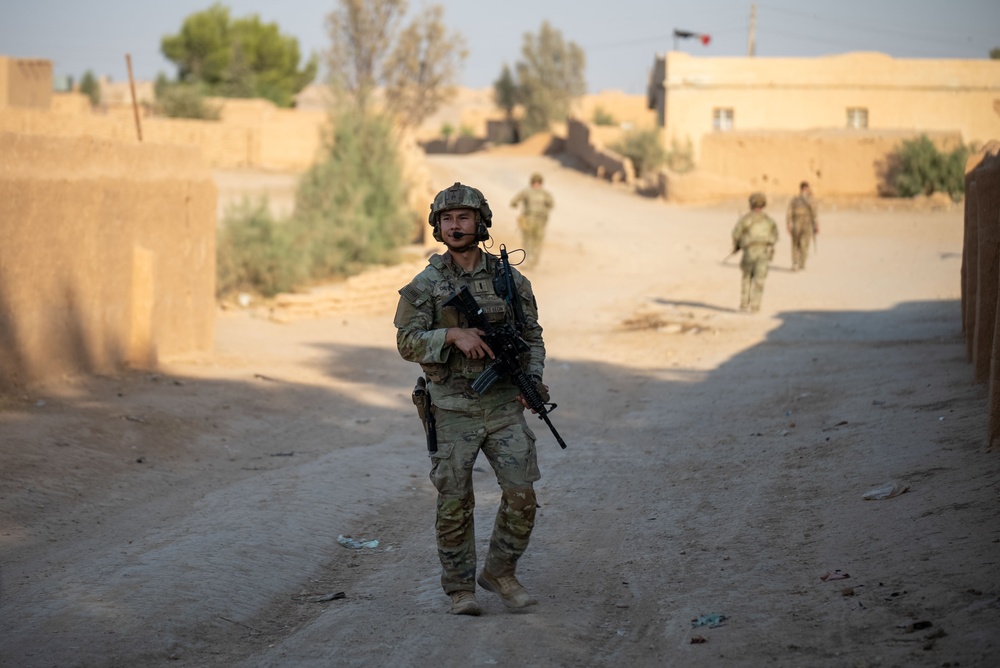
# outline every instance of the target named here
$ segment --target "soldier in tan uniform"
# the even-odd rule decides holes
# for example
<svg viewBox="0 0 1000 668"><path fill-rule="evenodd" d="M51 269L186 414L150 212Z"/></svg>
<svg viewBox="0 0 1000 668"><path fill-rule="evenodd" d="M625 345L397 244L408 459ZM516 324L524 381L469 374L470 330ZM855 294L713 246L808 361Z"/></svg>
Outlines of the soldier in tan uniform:
<svg viewBox="0 0 1000 668"><path fill-rule="evenodd" d="M786 214L786 228L791 238L792 254L792 271L804 269L809 247L814 237L819 231L817 211L808 182L803 181L800 185L800 194L790 201Z"/></svg>
<svg viewBox="0 0 1000 668"><path fill-rule="evenodd" d="M760 192L750 195L749 200L751 211L740 218L732 232L733 252L743 250L741 262L742 276L740 309L752 312L759 311L765 281L778 237L778 229L776 223L763 210L766 205L766 196Z"/></svg>
<svg viewBox="0 0 1000 668"><path fill-rule="evenodd" d="M541 174L536 173L531 176L529 187L522 190L511 200L511 208L522 207L522 211L517 221L518 227L522 235L522 242L525 252L525 260L522 266L526 269L536 266L540 255L544 234L550 211L553 207L554 203L552 195L542 187L543 181Z"/></svg>
<svg viewBox="0 0 1000 668"><path fill-rule="evenodd" d="M482 337L484 330L469 327L464 316L444 303L464 286L468 288L492 325L513 317L506 301L497 295L493 281L499 259L481 249L478 242L488 240L492 213L480 190L458 183L435 196L429 218L435 239L445 244L447 251L430 257L428 266L401 290L395 318L398 351L404 359L421 364L437 430L437 451L432 453L430 477L438 492L435 528L444 591L452 598L452 614L479 615L482 611L475 595L476 584L500 596L507 607L522 608L536 603L515 577L516 563L527 547L535 521L536 499L533 484L540 476L536 457L535 436L524 419L524 397L509 379L500 379L480 396L470 386L494 355ZM478 577L474 523L473 467L481 450L495 472L502 494L485 563ZM511 269L525 319L521 334L530 349L521 356L521 365L547 402L547 387L542 383L545 349L534 296L528 278Z"/></svg>

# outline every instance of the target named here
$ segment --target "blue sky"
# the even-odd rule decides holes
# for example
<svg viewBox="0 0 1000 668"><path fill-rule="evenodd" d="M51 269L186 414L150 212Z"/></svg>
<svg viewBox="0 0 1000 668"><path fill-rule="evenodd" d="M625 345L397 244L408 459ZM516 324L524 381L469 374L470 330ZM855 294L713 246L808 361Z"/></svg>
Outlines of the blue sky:
<svg viewBox="0 0 1000 668"><path fill-rule="evenodd" d="M621 0L440 0L448 26L466 35L470 53L461 75L461 85L478 88L491 86L504 64L517 62L525 32L536 32L544 19L587 52L587 83L592 93L608 89L643 94L654 55L672 49L674 27L711 35L709 46L692 41L680 42L679 49L703 56L745 56L751 4L757 5L757 56L812 56L853 51L880 51L896 57L931 58L986 58L991 48L1000 47L1000 1L991 0L840 0L836 2L812 2L805 0ZM177 32L186 16L211 6L211 0L0 0L0 55L53 59L56 74L79 77L87 70L119 80L127 79L125 54L130 53L136 78L152 80L159 71L175 77L174 67L159 52L160 37ZM337 6L336 0L230 0L224 3L235 17L257 14L266 22L277 22L283 33L297 38L304 53L324 51L328 45L324 17ZM411 11L429 3L410 0Z"/></svg>

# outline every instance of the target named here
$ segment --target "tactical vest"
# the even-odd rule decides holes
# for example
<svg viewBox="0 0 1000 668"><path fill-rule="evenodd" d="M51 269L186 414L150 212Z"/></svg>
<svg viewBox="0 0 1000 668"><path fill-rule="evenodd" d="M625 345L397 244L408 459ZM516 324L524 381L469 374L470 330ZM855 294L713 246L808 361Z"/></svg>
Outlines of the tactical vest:
<svg viewBox="0 0 1000 668"><path fill-rule="evenodd" d="M749 222L745 223L742 234L740 236L740 248L748 248L752 246L763 245L770 245L775 242L774 235L774 225L765 213L751 213Z"/></svg>
<svg viewBox="0 0 1000 668"><path fill-rule="evenodd" d="M460 290L463 285L467 287L491 324L500 325L508 316L506 302L496 295L492 280L497 262L493 256L484 253L485 260L485 271L481 270L471 274L466 274L449 264L439 255L432 256L429 260L430 265L426 271L426 277L431 283L430 298L433 304L434 318L432 328L468 327L469 323L456 309L444 306L445 302ZM478 360L470 359L456 350L449 357L446 364L421 364L422 369L433 383L443 384L460 379L473 380L483 371L490 360L485 358Z"/></svg>
<svg viewBox="0 0 1000 668"><path fill-rule="evenodd" d="M814 214L812 207L806 198L799 196L794 198L791 204L791 217L794 222L799 223L812 223Z"/></svg>
<svg viewBox="0 0 1000 668"><path fill-rule="evenodd" d="M539 189L532 188L527 191L524 196L525 207L524 214L529 217L538 218L543 218L547 216L550 208L550 196L546 192Z"/></svg>

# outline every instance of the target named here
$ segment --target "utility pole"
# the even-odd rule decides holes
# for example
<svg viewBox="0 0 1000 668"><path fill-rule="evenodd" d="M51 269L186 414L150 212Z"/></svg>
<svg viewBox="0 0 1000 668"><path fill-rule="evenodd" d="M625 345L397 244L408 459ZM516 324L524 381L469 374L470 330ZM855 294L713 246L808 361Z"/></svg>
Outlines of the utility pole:
<svg viewBox="0 0 1000 668"><path fill-rule="evenodd" d="M748 49L747 53L748 57L755 57L756 41L755 35L756 31L756 5L752 3L751 8L748 38Z"/></svg>

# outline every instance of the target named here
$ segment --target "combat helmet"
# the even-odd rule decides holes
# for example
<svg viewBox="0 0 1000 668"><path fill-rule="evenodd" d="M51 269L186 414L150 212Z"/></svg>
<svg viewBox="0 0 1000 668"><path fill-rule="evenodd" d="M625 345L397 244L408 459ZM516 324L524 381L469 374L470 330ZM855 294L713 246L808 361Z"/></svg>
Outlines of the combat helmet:
<svg viewBox="0 0 1000 668"><path fill-rule="evenodd" d="M439 192L435 197L430 207L428 222L433 228L433 238L439 242L443 241L440 229L440 214L445 211L463 208L473 209L476 213L476 241L482 241L487 239L489 235L487 230L492 224L492 212L486 200L481 191L473 187L456 182L453 186Z"/></svg>
<svg viewBox="0 0 1000 668"><path fill-rule="evenodd" d="M763 208L766 204L766 197L764 193L758 192L753 192L749 197L749 204L751 208Z"/></svg>
<svg viewBox="0 0 1000 668"><path fill-rule="evenodd" d="M536 184L534 183L543 184L543 178L541 174L536 172L531 175L530 180L530 184Z"/></svg>

